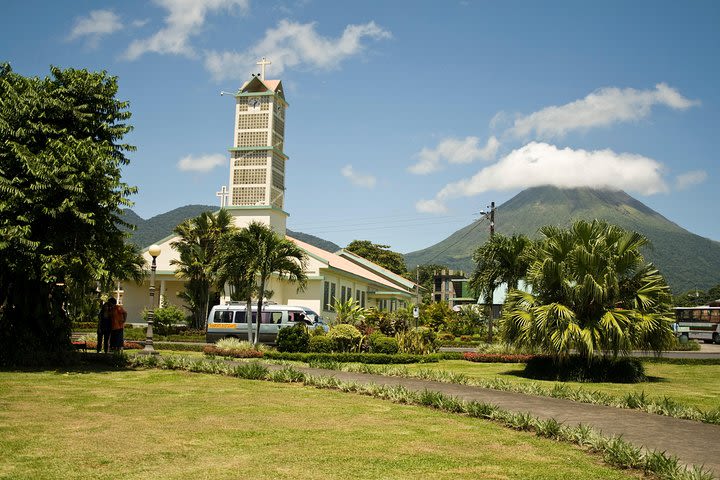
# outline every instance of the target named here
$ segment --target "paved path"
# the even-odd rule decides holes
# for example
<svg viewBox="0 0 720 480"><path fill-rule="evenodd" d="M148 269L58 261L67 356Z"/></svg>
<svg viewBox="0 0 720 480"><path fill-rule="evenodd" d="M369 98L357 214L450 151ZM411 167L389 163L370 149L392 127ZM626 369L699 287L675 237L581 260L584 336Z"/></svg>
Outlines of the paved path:
<svg viewBox="0 0 720 480"><path fill-rule="evenodd" d="M414 391L433 390L468 401L474 400L494 404L506 410L517 412L528 412L542 419L552 418L571 426L582 424L590 425L600 430L606 435L622 435L625 440L648 449L662 451L677 456L681 462L687 465L703 465L714 472L715 476L720 478L720 426L656 415L639 411L587 404L561 399L528 395L469 386L424 380L318 369L296 368L311 375L332 376L344 381L394 386L399 385Z"/></svg>

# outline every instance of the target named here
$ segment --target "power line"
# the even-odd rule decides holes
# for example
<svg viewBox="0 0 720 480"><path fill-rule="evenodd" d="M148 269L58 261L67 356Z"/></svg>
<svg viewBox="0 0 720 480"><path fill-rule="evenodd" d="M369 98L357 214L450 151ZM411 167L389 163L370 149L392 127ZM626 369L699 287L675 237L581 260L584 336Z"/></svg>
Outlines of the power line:
<svg viewBox="0 0 720 480"><path fill-rule="evenodd" d="M359 225L360 226L364 225L387 224L387 219L397 218L393 223L404 222L410 222L422 220L427 222L428 217L415 215L410 216L406 215L402 215L390 216L384 215L382 220L378 221L378 216L368 217L355 217L349 221L354 221L373 220L372 222L350 223L346 223L342 220L329 220L321 222L301 223L293 225L293 228L325 228L337 226L342 227ZM439 219L453 219L466 218L468 215L446 215L444 216L437 216L432 218Z"/></svg>
<svg viewBox="0 0 720 480"><path fill-rule="evenodd" d="M399 224L387 225L379 224L375 226L371 224L365 227L360 227L344 228L347 226L343 225L338 228L332 228L328 227L324 228L311 229L303 228L306 232L310 231L314 234L321 234L345 232L356 231L367 231L391 229L425 227L430 227L441 224L453 224L457 221L451 220L452 221L438 222L434 222L431 224L426 222L398 225ZM298 227L292 226L290 230L295 229Z"/></svg>

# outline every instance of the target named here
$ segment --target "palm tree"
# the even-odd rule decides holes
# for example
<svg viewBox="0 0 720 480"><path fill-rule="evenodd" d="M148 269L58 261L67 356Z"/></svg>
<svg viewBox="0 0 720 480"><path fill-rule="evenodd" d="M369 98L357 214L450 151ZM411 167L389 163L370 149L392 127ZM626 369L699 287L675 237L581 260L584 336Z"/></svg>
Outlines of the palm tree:
<svg viewBox="0 0 720 480"><path fill-rule="evenodd" d="M255 278L255 272L253 263L257 255L253 249L254 245L247 229L226 232L221 238L214 268L217 273L217 282L221 289L227 284L229 286L231 299L236 301L245 300L246 304L246 318L248 325L248 341L253 344L252 319L252 297L256 293Z"/></svg>
<svg viewBox="0 0 720 480"><path fill-rule="evenodd" d="M477 248L473 255L473 259L477 265L468 285L477 292L479 297L484 297L488 303L492 302L493 292L503 283L507 284L508 290L517 289L520 280L525 277L529 264L529 253L532 242L526 235L518 234L508 237L499 234L491 237L489 241ZM492 343L492 313L490 311L488 327L488 341Z"/></svg>
<svg viewBox="0 0 720 480"><path fill-rule="evenodd" d="M276 274L279 278L298 283L298 291L304 290L307 279L305 272L307 258L305 252L293 242L276 234L269 226L258 222L251 222L246 228L247 239L250 243L249 248L254 258L250 264L257 282L255 290L258 296L257 318L254 342L258 343L262 310L262 297L266 294L271 297L272 292L266 292L266 286L271 274Z"/></svg>
<svg viewBox="0 0 720 480"><path fill-rule="evenodd" d="M193 318L194 328L202 328L208 314L211 292L216 285L214 265L214 259L217 252L220 237L225 233L234 229L230 213L222 208L216 215L206 212L197 217L186 220L177 226L174 231L180 238L170 244L179 252L179 260L171 260L171 265L177 266L176 275L186 278L185 289L182 296L189 303Z"/></svg>
<svg viewBox="0 0 720 480"><path fill-rule="evenodd" d="M503 335L507 341L521 346L539 347L561 361L574 350L589 361L596 352L611 353L616 356L634 349L645 349L659 352L673 340L670 291L659 271L644 261L640 248L650 243L645 236L596 220L592 222L578 221L568 230L549 226L540 229L544 239L534 250L526 278L532 293L515 290L509 292L502 319Z"/></svg>

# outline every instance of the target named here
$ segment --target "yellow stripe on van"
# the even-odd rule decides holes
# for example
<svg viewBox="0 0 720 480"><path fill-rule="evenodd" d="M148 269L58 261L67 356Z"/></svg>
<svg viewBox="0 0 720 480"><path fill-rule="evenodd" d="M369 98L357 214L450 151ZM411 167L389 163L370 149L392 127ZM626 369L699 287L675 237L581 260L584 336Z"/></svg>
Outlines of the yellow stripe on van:
<svg viewBox="0 0 720 480"><path fill-rule="evenodd" d="M210 323L208 327L211 328L236 328L236 324L230 323Z"/></svg>

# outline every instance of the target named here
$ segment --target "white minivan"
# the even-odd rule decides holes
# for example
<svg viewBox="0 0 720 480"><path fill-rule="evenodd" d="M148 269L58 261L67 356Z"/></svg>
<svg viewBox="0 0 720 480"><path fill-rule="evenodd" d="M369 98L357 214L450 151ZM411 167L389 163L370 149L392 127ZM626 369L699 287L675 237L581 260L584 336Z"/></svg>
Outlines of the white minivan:
<svg viewBox="0 0 720 480"><path fill-rule="evenodd" d="M312 310L302 306L280 305L270 304L263 306L261 316L259 342L267 344L275 344L279 330L291 327L300 322L305 323L310 328L327 328L319 315ZM248 339L246 312L246 303L233 302L229 304L213 306L209 315L206 332L206 343L213 343L222 338L237 338L244 341ZM256 327L257 319L257 305L252 305L252 323L253 333Z"/></svg>

